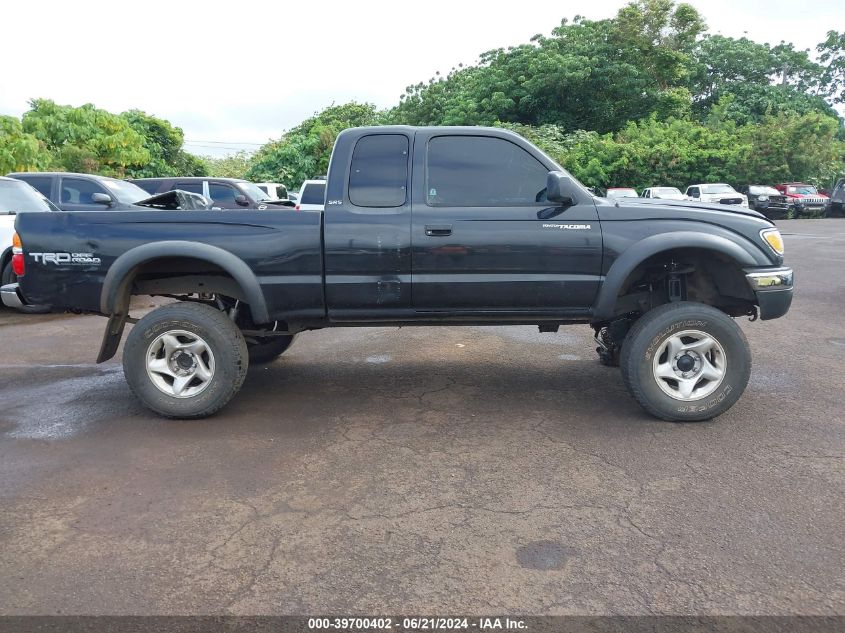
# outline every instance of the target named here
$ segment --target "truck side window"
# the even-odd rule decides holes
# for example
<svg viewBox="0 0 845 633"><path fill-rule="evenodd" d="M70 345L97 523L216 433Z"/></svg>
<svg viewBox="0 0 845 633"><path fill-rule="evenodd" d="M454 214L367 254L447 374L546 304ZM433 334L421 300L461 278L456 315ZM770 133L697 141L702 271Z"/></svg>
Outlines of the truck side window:
<svg viewBox="0 0 845 633"><path fill-rule="evenodd" d="M176 182L171 186L171 190L175 190L177 189L203 195L203 182Z"/></svg>
<svg viewBox="0 0 845 633"><path fill-rule="evenodd" d="M92 181L75 178L68 178L62 177L61 200L62 203L84 204L93 204L93 193L108 193L100 186Z"/></svg>
<svg viewBox="0 0 845 633"><path fill-rule="evenodd" d="M528 152L510 141L498 138L479 136L438 136L430 140L427 153L426 186L427 203L432 206L479 207L533 205L545 200L545 191L548 169Z"/></svg>
<svg viewBox="0 0 845 633"><path fill-rule="evenodd" d="M390 208L401 207L406 203L409 143L406 136L397 134L366 135L357 141L353 152L349 180L349 198L353 205L363 207Z"/></svg>

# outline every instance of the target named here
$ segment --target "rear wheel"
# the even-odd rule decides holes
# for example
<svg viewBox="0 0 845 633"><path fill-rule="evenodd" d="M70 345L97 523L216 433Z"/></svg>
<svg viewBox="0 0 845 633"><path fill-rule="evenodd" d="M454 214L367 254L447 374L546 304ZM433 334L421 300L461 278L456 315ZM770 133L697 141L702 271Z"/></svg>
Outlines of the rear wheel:
<svg viewBox="0 0 845 633"><path fill-rule="evenodd" d="M223 407L237 393L245 378L248 365L248 355L246 343L240 331L226 314L206 304L184 302L166 305L144 316L132 329L127 337L123 355L124 374L131 389L144 405L162 416L177 418L200 418L209 416Z"/></svg>
<svg viewBox="0 0 845 633"><path fill-rule="evenodd" d="M697 421L711 419L728 410L744 392L750 376L751 360L750 351L744 334L731 317L710 306L689 302L675 302L658 307L645 314L632 327L623 344L620 362L623 379L630 393L646 411L659 418L671 421Z"/></svg>
<svg viewBox="0 0 845 633"><path fill-rule="evenodd" d="M263 364L271 362L287 350L293 342L295 335L285 336L269 337L256 339L256 343L248 343L249 364Z"/></svg>

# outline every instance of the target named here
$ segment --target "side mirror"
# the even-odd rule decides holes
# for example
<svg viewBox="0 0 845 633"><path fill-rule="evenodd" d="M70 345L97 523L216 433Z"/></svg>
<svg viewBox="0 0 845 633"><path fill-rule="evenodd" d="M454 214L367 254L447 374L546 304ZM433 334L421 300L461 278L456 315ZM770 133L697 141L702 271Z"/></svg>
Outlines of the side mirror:
<svg viewBox="0 0 845 633"><path fill-rule="evenodd" d="M575 192L576 188L571 178L561 172L555 171L549 171L547 178L546 196L549 201L559 203L560 205L569 206L575 204Z"/></svg>
<svg viewBox="0 0 845 633"><path fill-rule="evenodd" d="M91 198L92 202L98 204L111 205L113 201L112 197L109 194L97 192L98 193L93 193Z"/></svg>
<svg viewBox="0 0 845 633"><path fill-rule="evenodd" d="M237 204L241 206L249 206L250 203L248 198L245 195L241 194L237 194L234 199Z"/></svg>

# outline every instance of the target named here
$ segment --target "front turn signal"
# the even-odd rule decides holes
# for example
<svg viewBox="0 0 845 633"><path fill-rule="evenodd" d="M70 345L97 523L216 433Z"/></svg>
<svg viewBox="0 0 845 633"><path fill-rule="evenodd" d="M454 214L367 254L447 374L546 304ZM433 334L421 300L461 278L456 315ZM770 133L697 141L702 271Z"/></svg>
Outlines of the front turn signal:
<svg viewBox="0 0 845 633"><path fill-rule="evenodd" d="M762 239L771 247L773 251L782 256L784 253L784 242L781 234L777 228L771 228L769 229L765 229L760 232Z"/></svg>

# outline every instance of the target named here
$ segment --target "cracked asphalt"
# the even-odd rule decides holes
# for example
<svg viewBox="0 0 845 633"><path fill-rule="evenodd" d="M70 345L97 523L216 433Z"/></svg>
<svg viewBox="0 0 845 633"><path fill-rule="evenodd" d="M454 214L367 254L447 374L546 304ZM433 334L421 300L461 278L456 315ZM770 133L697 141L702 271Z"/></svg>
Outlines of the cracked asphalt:
<svg viewBox="0 0 845 633"><path fill-rule="evenodd" d="M0 314L0 614L653 614L845 614L845 480L843 462L845 443L845 220L784 221L788 262L796 269L797 297L787 318L765 323L740 320L755 354L751 383L734 409L710 423L674 424L651 419L627 396L617 370L599 366L587 326L544 335L529 327L335 329L303 334L278 362L252 370L241 392L223 412L205 421L169 421L151 415L132 398L117 360L93 365L105 319L91 316Z"/></svg>

